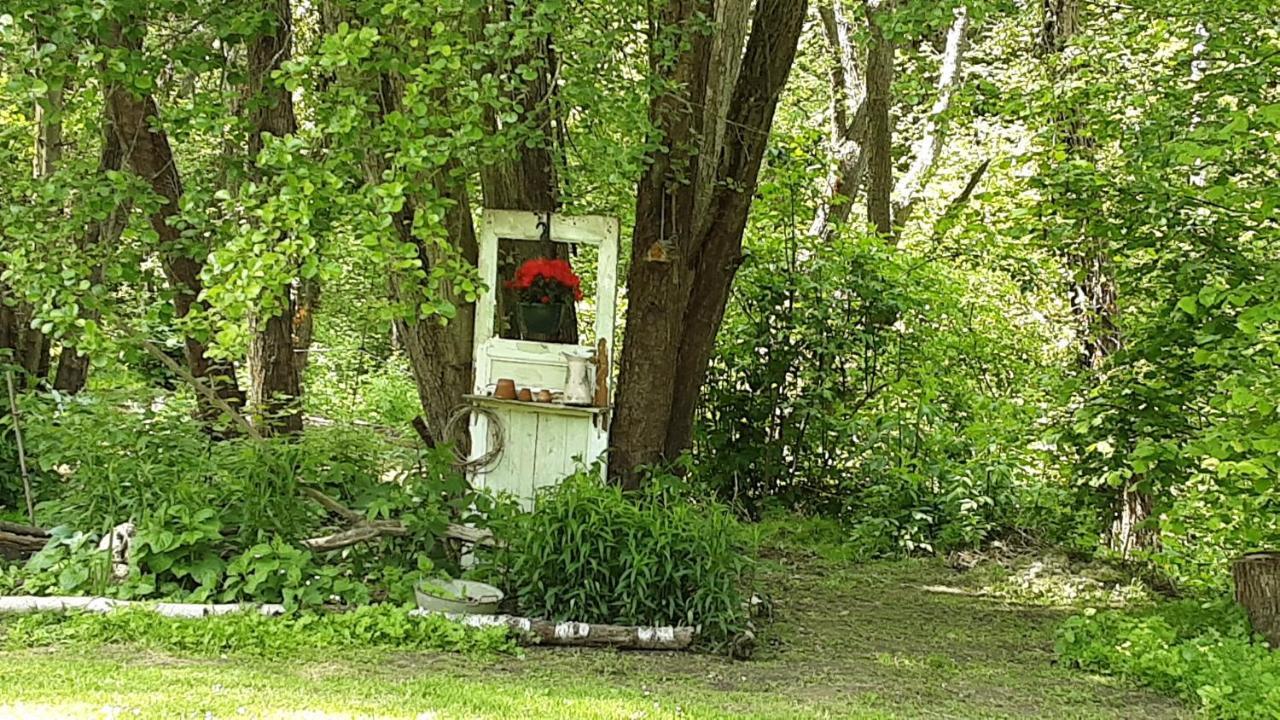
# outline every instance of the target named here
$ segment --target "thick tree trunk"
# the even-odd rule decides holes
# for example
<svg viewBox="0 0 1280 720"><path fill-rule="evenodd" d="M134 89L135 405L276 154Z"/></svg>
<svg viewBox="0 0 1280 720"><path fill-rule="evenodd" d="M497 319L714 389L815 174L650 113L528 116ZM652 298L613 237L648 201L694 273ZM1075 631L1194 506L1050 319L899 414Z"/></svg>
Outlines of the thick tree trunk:
<svg viewBox="0 0 1280 720"><path fill-rule="evenodd" d="M136 95L130 90L112 81L106 89L110 126L123 148L126 166L150 185L163 202L150 216L151 225L158 237L164 272L174 294L174 314L180 319L187 317L195 307L205 309L200 299L203 256L193 257L178 228L169 222L179 215L182 186L177 166L165 132L160 129L156 104L151 95ZM243 407L244 397L239 389L233 363L210 360L204 340L189 332L184 339L184 352L188 368L192 375L207 382L217 395L233 407ZM115 23L110 29L107 41L109 47L135 52L141 49L141 23L126 29ZM219 417L220 411L205 398L198 397L200 417L211 424Z"/></svg>
<svg viewBox="0 0 1280 720"><path fill-rule="evenodd" d="M1245 609L1254 631L1264 636L1272 649L1280 648L1280 552L1258 552L1248 554L1234 561L1232 568L1235 585L1235 599Z"/></svg>
<svg viewBox="0 0 1280 720"><path fill-rule="evenodd" d="M1108 251L1102 240L1083 234L1064 254L1066 266L1071 275L1068 292L1077 332L1081 368L1096 374L1101 371L1110 357L1122 347L1118 318L1117 289ZM1112 548L1127 558L1133 551L1148 548L1156 543L1156 535L1145 527L1155 502L1148 491L1139 489L1131 480L1117 491L1112 492L1113 524L1107 539ZM1040 51L1047 55L1061 55L1080 28L1080 0L1043 0L1043 14L1040 41ZM1089 157L1093 141L1082 131L1080 116L1069 110L1059 110L1056 128L1070 157Z"/></svg>
<svg viewBox="0 0 1280 720"><path fill-rule="evenodd" d="M713 155L698 151L704 128L717 126L698 114L717 79L708 77L716 41L700 33L686 39L671 67L655 60L654 72L664 72L680 94L665 93L652 99L650 113L668 151L656 155L638 188L631 266L627 281L629 306L622 353L611 466L626 486L637 483L636 467L674 458L688 446L698 396L734 275L741 260L741 241L779 93L790 70L806 10L805 0L761 0L756 6L752 28L725 121L726 130L722 147ZM663 6L656 23L660 41L675 28L686 27L697 13L707 12L702 3L676 1ZM705 225L695 211L699 189L681 178L714 177L714 184ZM716 173L706 173L699 163L717 161Z"/></svg>
<svg viewBox="0 0 1280 720"><path fill-rule="evenodd" d="M32 325L34 311L30 304L18 297L7 287L0 287L0 347L9 351L6 358L0 358L22 370L15 379L20 386L26 386L30 381L42 381L47 375L49 344L43 333ZM33 121L35 128L32 169L33 177L37 180L45 179L53 174L62 156L63 130L59 117L63 103L62 82L51 77L46 95L35 102L33 109ZM38 31L35 45L40 46L48 41Z"/></svg>
<svg viewBox="0 0 1280 720"><path fill-rule="evenodd" d="M445 441L465 443L466 437L446 437L444 430L450 416L472 387L472 346L474 323L474 304L465 303L460 297L451 297L457 308L457 315L442 326L438 318L398 319L395 326L409 360L418 393L432 437ZM465 188L453 187L445 177L436 177L437 191L454 201L445 213L444 222L454 250L466 261L474 265L478 259L478 247ZM416 243L426 272L441 259L437 251L411 235L413 204L406 200L406 210L411 214L396 224L403 240ZM414 290L393 279L391 283L392 296L399 298L414 297Z"/></svg>
<svg viewBox="0 0 1280 720"><path fill-rule="evenodd" d="M481 71L521 79L511 89L510 98L521 110L517 124L518 150L504 159L481 167L480 176L484 207L551 213L560 208L558 160L561 120L558 116L558 60L551 34L530 37L528 47L507 62L505 68L485 67ZM571 260L570 248L563 243L525 241L502 246L498 259L498 278L510 279L525 260L543 257ZM496 327L516 328L518 299L514 291L499 288ZM558 332L549 339L556 342L577 343L579 339L576 306L570 305ZM484 25L493 20L510 22L510 11L505 1L478 15L479 24L476 31L482 38ZM490 133L496 135L514 129L505 126L492 108L484 115Z"/></svg>
<svg viewBox="0 0 1280 720"><path fill-rule="evenodd" d="M469 442L465 432L456 437L446 437L444 431L450 417L472 387L472 350L475 306L446 288L441 290L457 309L456 315L443 325L438 317L397 318L394 323L396 335L406 354L430 437L442 441ZM450 247L450 256L475 265L478 259L478 249L466 183L456 177L458 167L450 162L421 182L430 185L434 195L447 203L442 222ZM410 193L405 196L402 208L391 217L391 224L401 240L415 245L423 277L429 277L433 266L444 257L441 249L416 237L412 230L420 196ZM402 80L394 74L382 73L375 78L377 86L371 97L377 123L399 109L403 95ZM423 291L411 279L399 274L388 277L388 292L392 300L416 309ZM388 168L388 155L374 149L363 156L363 172L369 184L380 184ZM326 21L335 23L348 21L341 7L326 5Z"/></svg>
<svg viewBox="0 0 1280 720"><path fill-rule="evenodd" d="M710 204L711 221L705 237L684 322L670 422L668 426L664 455L672 459L690 447L696 408L736 273L743 260L742 242L777 103L790 72L803 24L804 8L785 2L761 2L756 19L757 27L768 28L768 32L752 32L742 61L740 78L730 104L728 124L742 133L722 148L715 191Z"/></svg>
<svg viewBox="0 0 1280 720"><path fill-rule="evenodd" d="M665 75L671 89L651 98L649 114L664 149L656 152L638 186L630 266L627 279L628 309L620 360L615 421L612 430L611 468L627 487L638 483L636 468L662 460L670 418L682 327L693 276L691 253L696 250L694 207L695 191L680 178L699 178L699 163L707 160L694 151L702 124L698 109L705 106L706 76L713 43L711 35L696 31L681 39L681 28L691 25L696 15L713 16L712 4L703 0L672 0L661 6L651 24L658 34L649 41L656 46L671 43L680 50L673 59L661 57L662 50L651 50L651 72Z"/></svg>
<svg viewBox="0 0 1280 720"><path fill-rule="evenodd" d="M883 25L894 10L894 0L868 0L866 4L867 17L870 30L870 45L868 53L867 88L868 125L867 132L868 174L867 199L868 220L882 237L891 237L893 228L891 200L893 185L892 134L892 85L894 74L894 46L883 30Z"/></svg>
<svg viewBox="0 0 1280 720"><path fill-rule="evenodd" d="M268 304L271 310L253 318L248 360L251 382L250 404L264 434L290 434L302 430L301 379L294 339L295 302L292 282L276 289L274 301ZM296 132L297 124L291 93L272 75L291 57L292 37L292 18L289 0L263 0L272 20L272 27L253 38L248 47L248 83L243 101L249 120L248 156L251 178L261 181L263 173L257 166L257 157L264 147L265 136L282 137Z"/></svg>
<svg viewBox="0 0 1280 720"><path fill-rule="evenodd" d="M105 218L91 221L80 243L79 250L87 257L115 246L119 239L127 222L129 206L121 205L112 209ZM54 388L63 393L74 394L83 389L87 380L90 363L88 356L78 352L76 348L64 342L60 355L54 381ZM119 171L123 166L123 150L118 134L111 129L105 116L108 109L104 108L104 130L98 168L98 177L105 182L107 173ZM100 315L98 308L91 303L82 301L80 313L84 319L96 321ZM101 261L95 258L90 280L92 287L100 285L105 277Z"/></svg>

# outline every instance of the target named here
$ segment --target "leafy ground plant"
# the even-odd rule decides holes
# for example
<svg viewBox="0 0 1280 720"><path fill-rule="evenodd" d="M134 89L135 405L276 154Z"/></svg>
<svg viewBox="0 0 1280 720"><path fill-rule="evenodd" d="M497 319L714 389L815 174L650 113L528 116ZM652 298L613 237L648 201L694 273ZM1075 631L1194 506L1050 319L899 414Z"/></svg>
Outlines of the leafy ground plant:
<svg viewBox="0 0 1280 720"><path fill-rule="evenodd" d="M40 613L25 615L0 622L0 636L6 649L69 645L93 646L126 644L150 649L201 655L241 654L269 657L284 654L312 654L316 651L377 649L430 650L483 654L516 652L516 647L504 628L471 629L438 616L410 616L405 609L391 606L370 606L344 613L303 613L281 617L267 617L254 613L238 613L195 620L162 616L144 609L130 608L104 614L86 613Z"/></svg>
<svg viewBox="0 0 1280 720"><path fill-rule="evenodd" d="M699 625L703 637L715 643L731 636L745 627L744 591L751 565L747 533L727 509L715 502L694 503L659 477L648 483L645 490L633 496L601 483L596 472L586 471L540 496L533 512L511 516L497 531L508 540L505 549L494 557L495 573L519 601L521 611L534 616L589 622L652 625Z"/></svg>
<svg viewBox="0 0 1280 720"><path fill-rule="evenodd" d="M1280 657L1252 635L1242 612L1229 602L1202 603L1184 601L1160 606L1141 613L1087 611L1066 621L1057 633L1056 650L1065 661L1080 668L1121 677L1185 699L1198 705L1205 716L1227 720L1259 720L1280 717Z"/></svg>

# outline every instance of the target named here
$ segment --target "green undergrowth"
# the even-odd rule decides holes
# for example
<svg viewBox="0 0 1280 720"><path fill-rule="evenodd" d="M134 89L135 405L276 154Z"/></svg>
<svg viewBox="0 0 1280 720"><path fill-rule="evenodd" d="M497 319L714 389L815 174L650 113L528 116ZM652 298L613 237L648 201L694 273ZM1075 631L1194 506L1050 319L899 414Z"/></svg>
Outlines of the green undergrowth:
<svg viewBox="0 0 1280 720"><path fill-rule="evenodd" d="M1199 707L1203 716L1224 720L1256 720L1280 718L1280 656L1251 634L1247 621L1240 609L1226 600L1206 603L1183 601L1155 606L1139 611L1087 611L1064 622L1057 633L1056 650L1062 660L1076 667L1121 678L1182 698Z"/></svg>
<svg viewBox="0 0 1280 720"><path fill-rule="evenodd" d="M251 656L309 655L331 650L430 650L481 655L517 653L517 647L504 628L471 629L438 616L411 616L401 607L385 605L365 607L342 613L303 612L280 617L268 617L249 612L194 619L165 617L138 607L107 613L38 613L16 616L0 621L0 646L10 650L55 646L93 647L124 645L161 651L200 655L241 654Z"/></svg>

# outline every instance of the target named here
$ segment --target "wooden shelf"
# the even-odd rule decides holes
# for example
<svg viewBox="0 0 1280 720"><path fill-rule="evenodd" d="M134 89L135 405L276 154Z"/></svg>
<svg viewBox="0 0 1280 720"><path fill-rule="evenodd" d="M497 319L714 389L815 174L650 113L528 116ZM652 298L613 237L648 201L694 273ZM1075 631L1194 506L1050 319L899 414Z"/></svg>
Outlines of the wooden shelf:
<svg viewBox="0 0 1280 720"><path fill-rule="evenodd" d="M464 399L477 404L524 411L588 417L607 412L612 408L604 407L569 405L556 402L545 402L510 400L501 399L486 395L465 395Z"/></svg>

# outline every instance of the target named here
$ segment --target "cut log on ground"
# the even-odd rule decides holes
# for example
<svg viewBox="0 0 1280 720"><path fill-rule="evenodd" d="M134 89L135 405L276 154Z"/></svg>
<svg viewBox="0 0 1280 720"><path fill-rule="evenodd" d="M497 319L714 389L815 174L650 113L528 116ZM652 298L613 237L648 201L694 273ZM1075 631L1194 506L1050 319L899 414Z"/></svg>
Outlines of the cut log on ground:
<svg viewBox="0 0 1280 720"><path fill-rule="evenodd" d="M1234 562L1232 568L1236 589L1235 597L1238 603L1244 608L1255 631L1265 637L1272 650L1280 648L1280 552L1270 551L1246 554Z"/></svg>
<svg viewBox="0 0 1280 720"><path fill-rule="evenodd" d="M0 520L0 531L8 532L16 534L47 538L50 538L50 533L44 529L34 526Z"/></svg>
<svg viewBox="0 0 1280 720"><path fill-rule="evenodd" d="M569 621L559 622L506 615L479 615L452 613L439 613L451 620L475 628L505 627L526 644L557 646L610 647L622 649L671 650L687 649L695 636L693 627L657 627L593 624ZM412 615L434 614L421 610L415 610Z"/></svg>
<svg viewBox="0 0 1280 720"><path fill-rule="evenodd" d="M276 616L285 614L285 606L278 604L228 603L220 604L176 603L160 602L156 603L127 601L101 597L52 597L4 596L0 599L0 615L74 611L94 613L106 613L125 608L138 608L168 617L183 618L195 618L224 615L241 612L254 612L266 616Z"/></svg>
<svg viewBox="0 0 1280 720"><path fill-rule="evenodd" d="M26 558L43 548L49 539L49 534L37 528L8 523L1 523L0 528L0 558L15 560Z"/></svg>

